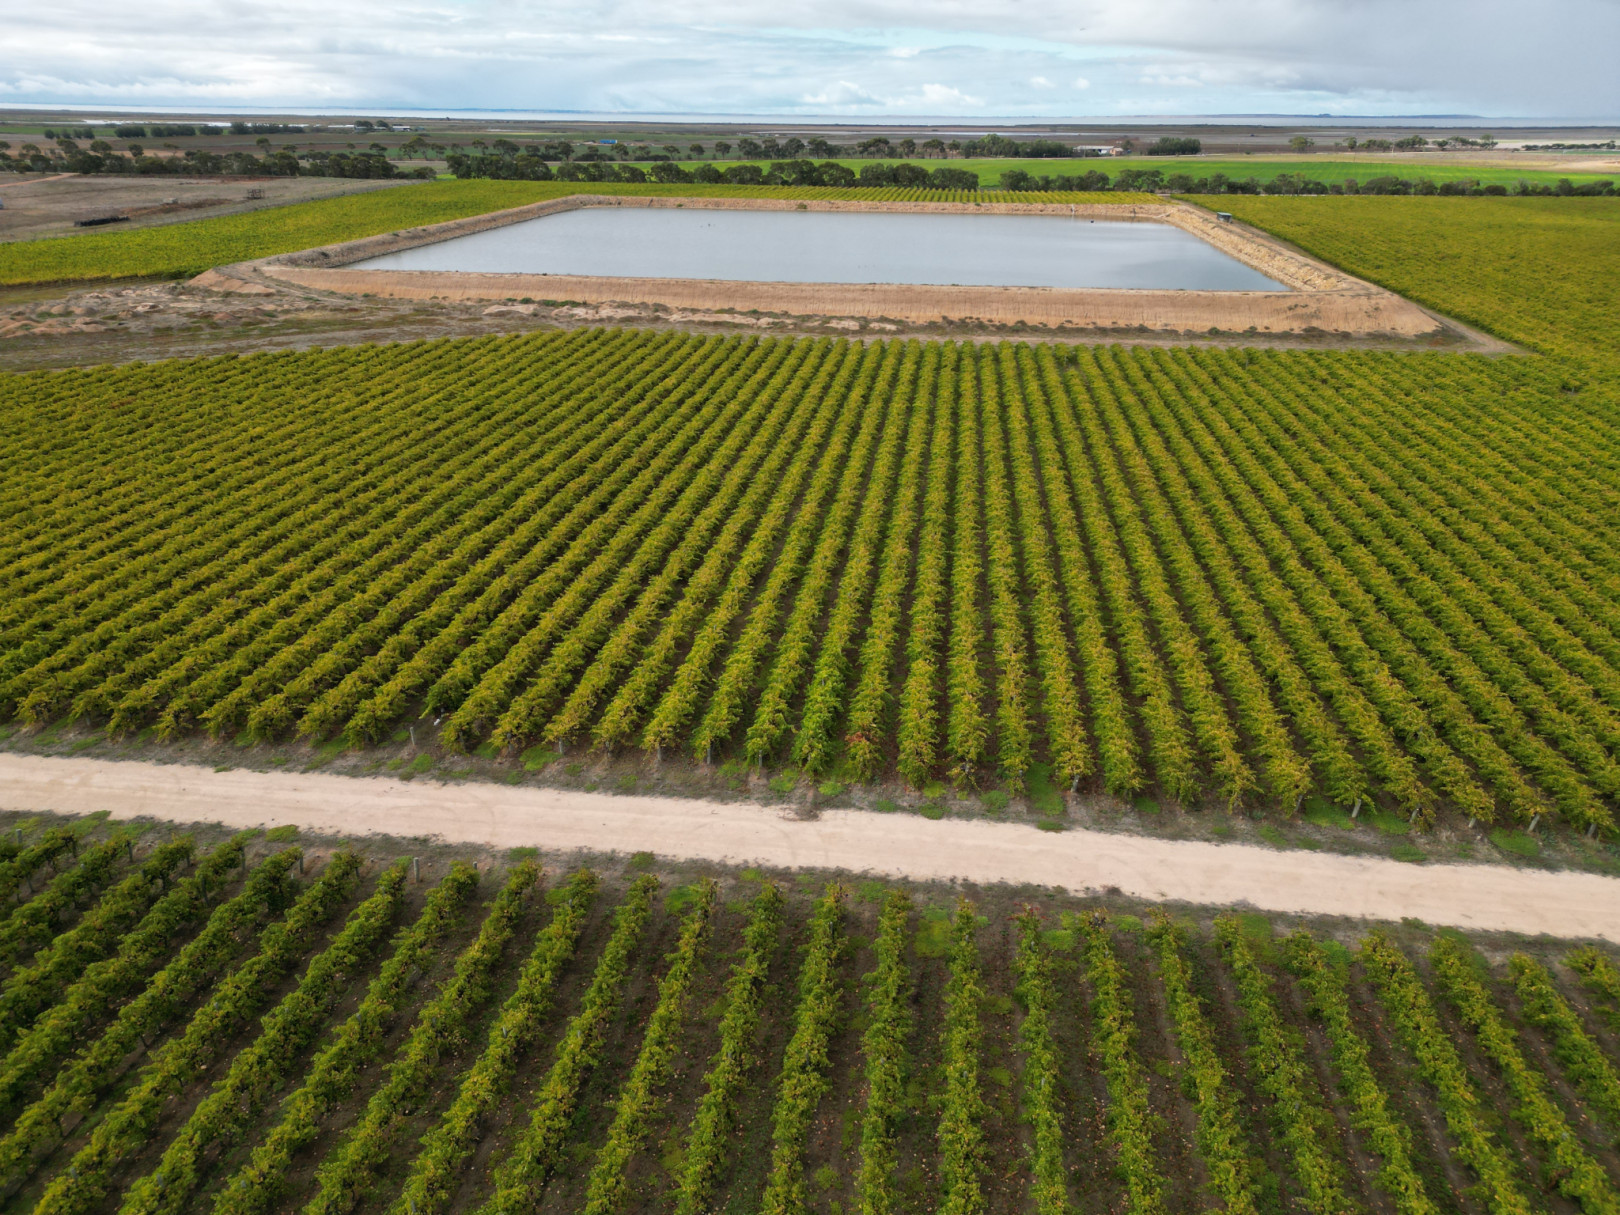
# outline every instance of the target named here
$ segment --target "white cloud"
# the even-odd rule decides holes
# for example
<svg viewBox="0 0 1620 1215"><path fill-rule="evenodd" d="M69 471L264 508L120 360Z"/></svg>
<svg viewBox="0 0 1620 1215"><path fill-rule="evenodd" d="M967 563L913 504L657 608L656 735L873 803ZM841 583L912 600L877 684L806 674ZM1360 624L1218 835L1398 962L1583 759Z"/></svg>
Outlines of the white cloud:
<svg viewBox="0 0 1620 1215"><path fill-rule="evenodd" d="M854 105L882 105L883 101L868 91L849 81L839 81L814 93L806 94L800 98L805 105L836 108Z"/></svg>
<svg viewBox="0 0 1620 1215"><path fill-rule="evenodd" d="M807 106L822 107L834 112L883 112L941 114L982 107L985 99L967 94L954 87L936 83L925 83L917 90L895 95L879 95L850 81L842 80L812 93L803 95L800 100Z"/></svg>
<svg viewBox="0 0 1620 1215"><path fill-rule="evenodd" d="M1039 89L1050 89L1054 87L1051 81L1043 76L1037 75L1030 78L1029 83L1033 87Z"/></svg>
<svg viewBox="0 0 1620 1215"><path fill-rule="evenodd" d="M1163 87L1192 88L1203 87L1204 82L1194 76L1184 73L1173 73L1162 71L1149 71L1141 74L1138 79L1139 83Z"/></svg>
<svg viewBox="0 0 1620 1215"><path fill-rule="evenodd" d="M1074 78L1073 87L1079 90L1085 90L1091 88L1091 81L1083 76Z"/></svg>
<svg viewBox="0 0 1620 1215"><path fill-rule="evenodd" d="M935 113L950 113L955 107L979 108L985 105L985 98L970 95L954 87L933 83L923 84L919 99L925 105L936 107Z"/></svg>

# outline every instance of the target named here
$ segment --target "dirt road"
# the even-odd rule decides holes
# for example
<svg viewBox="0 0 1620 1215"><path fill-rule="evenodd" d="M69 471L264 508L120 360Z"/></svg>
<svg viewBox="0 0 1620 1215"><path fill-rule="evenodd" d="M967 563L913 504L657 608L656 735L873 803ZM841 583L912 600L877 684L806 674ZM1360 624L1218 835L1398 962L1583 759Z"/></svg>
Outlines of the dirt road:
<svg viewBox="0 0 1620 1215"><path fill-rule="evenodd" d="M1620 942L1620 880L1588 874L1518 870L1503 866L1411 865L1386 860L1167 840L1077 830L1048 834L1025 824L946 820L835 809L806 820L760 805L468 784L452 785L306 773L216 772L196 767L0 754L0 809L85 813L106 809L116 818L146 817L244 826L291 824L326 833L422 835L502 847L534 845L550 850L650 851L669 857L788 867L832 868L925 880L959 878L979 883L1034 883L1080 893L1112 887L1129 896L1217 905L1248 904L1260 910L1389 920L1412 916L1431 924Z"/></svg>

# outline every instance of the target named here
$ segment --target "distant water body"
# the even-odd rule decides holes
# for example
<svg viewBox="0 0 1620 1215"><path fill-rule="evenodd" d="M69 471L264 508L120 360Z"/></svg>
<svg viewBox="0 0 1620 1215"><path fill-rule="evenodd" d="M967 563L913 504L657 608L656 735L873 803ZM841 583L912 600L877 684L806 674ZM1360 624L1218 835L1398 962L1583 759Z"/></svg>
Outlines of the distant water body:
<svg viewBox="0 0 1620 1215"><path fill-rule="evenodd" d="M1164 224L1099 221L1052 216L770 211L595 207L561 213L357 262L352 269L475 272L818 283L1277 291L1287 288L1179 228Z"/></svg>

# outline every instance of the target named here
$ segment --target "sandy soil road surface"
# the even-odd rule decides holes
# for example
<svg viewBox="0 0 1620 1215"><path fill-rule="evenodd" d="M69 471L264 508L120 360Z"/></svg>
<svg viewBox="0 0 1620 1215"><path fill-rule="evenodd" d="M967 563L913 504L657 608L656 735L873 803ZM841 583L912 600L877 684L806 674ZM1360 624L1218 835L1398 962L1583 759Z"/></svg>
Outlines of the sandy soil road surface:
<svg viewBox="0 0 1620 1215"><path fill-rule="evenodd" d="M1088 831L1042 832L1026 824L946 820L833 809L809 819L760 805L470 784L448 785L307 773L218 772L189 766L0 754L0 810L111 811L114 818L150 817L241 826L295 824L315 832L425 836L504 847L534 845L551 850L651 851L667 857L787 867L832 868L922 880L958 878L979 883L1034 883L1080 893L1112 887L1129 896L1217 905L1248 904L1260 910L1389 920L1410 916L1435 925L1620 941L1620 880L1590 874L1547 872L1486 865L1411 865L1387 860L1158 839Z"/></svg>

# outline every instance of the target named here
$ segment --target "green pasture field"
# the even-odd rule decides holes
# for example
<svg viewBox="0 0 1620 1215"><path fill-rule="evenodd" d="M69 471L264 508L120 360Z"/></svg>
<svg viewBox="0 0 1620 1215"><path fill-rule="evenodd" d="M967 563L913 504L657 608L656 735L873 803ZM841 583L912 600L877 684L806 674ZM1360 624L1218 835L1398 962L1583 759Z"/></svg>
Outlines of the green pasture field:
<svg viewBox="0 0 1620 1215"><path fill-rule="evenodd" d="M1504 167L1499 164L1470 164L1461 158L1379 155L1361 157L1320 155L1300 158L1195 156L1189 157L1158 157L1136 156L1060 159L1008 158L986 159L911 159L904 162L928 169L947 167L976 172L984 188L993 188L1006 170L1021 170L1035 176L1077 176L1096 169L1114 179L1123 170L1159 169L1167 176L1185 172L1196 179L1220 173L1237 182L1253 177L1265 184L1283 173L1296 174L1331 185L1351 178L1363 183L1375 177L1391 175L1410 180L1427 178L1437 183L1458 180L1476 180L1483 184L1511 185L1520 179L1549 186L1566 177L1576 184L1604 180L1620 180L1620 170L1608 173L1579 173L1545 169ZM902 163L891 157L836 159L856 172L867 163ZM764 164L760 161L718 160L707 162L681 160L678 164L689 170L699 163L712 163L722 169L741 163Z"/></svg>
<svg viewBox="0 0 1620 1215"><path fill-rule="evenodd" d="M210 267L451 220L577 193L642 196L815 199L990 201L1126 204L1155 201L1150 195L1111 192L1098 194L1067 192L1045 194L854 188L703 185L471 181L441 180L424 184L285 205L241 214L125 231L101 232L0 244L0 286L144 277L187 277Z"/></svg>

